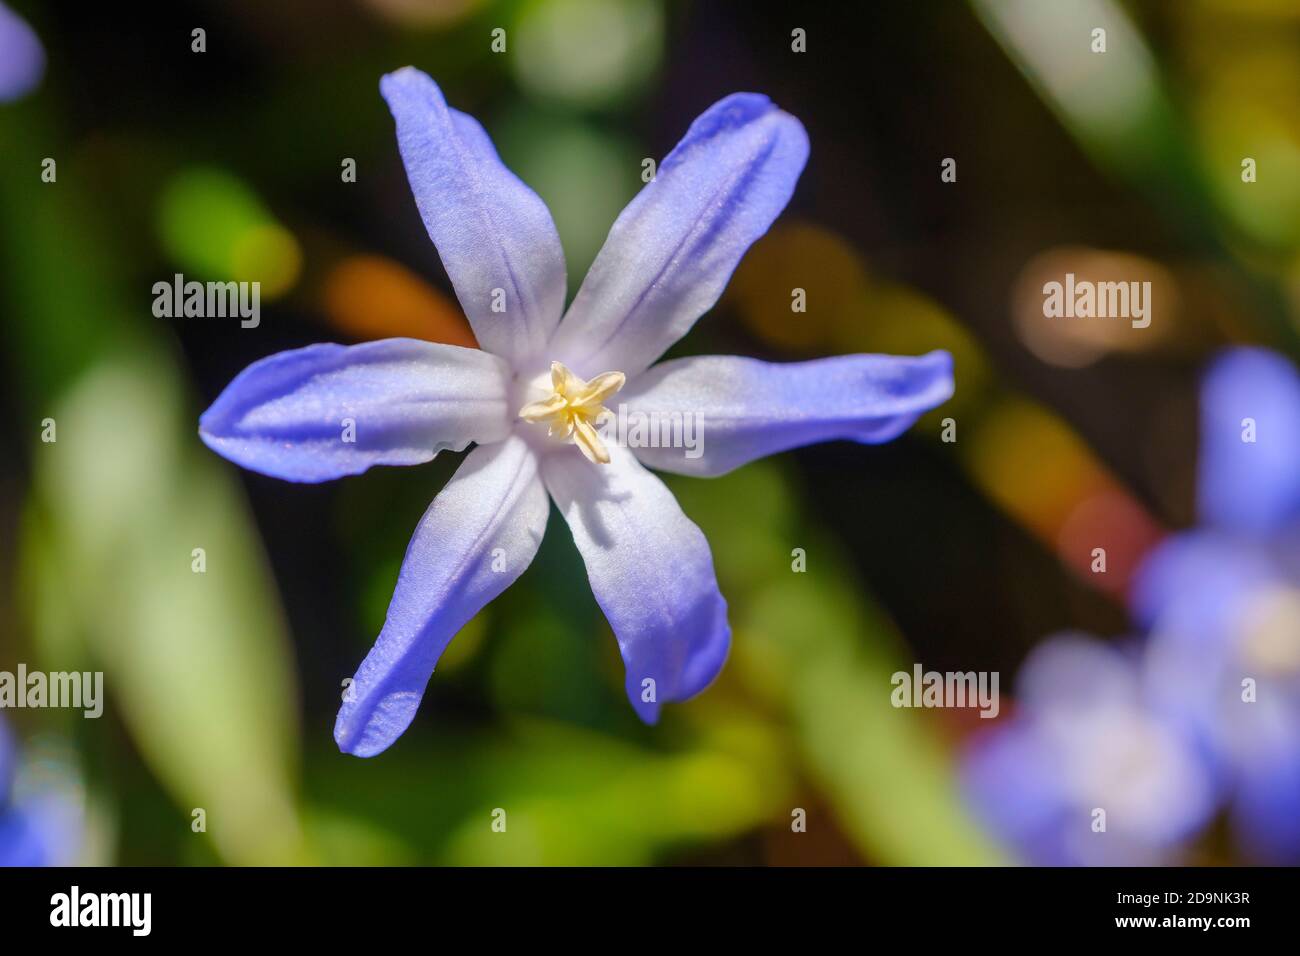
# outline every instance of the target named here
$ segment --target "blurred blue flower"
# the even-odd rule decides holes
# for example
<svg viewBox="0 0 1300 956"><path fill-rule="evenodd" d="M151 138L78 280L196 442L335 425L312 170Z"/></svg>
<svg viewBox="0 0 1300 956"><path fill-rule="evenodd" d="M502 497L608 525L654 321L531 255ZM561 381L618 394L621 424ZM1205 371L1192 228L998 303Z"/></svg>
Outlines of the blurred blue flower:
<svg viewBox="0 0 1300 956"><path fill-rule="evenodd" d="M15 796L14 785L18 764L16 744L5 722L0 718L0 866L11 867L66 865L74 861L80 829L79 814L66 794L46 790L38 795L20 800Z"/></svg>
<svg viewBox="0 0 1300 956"><path fill-rule="evenodd" d="M1182 845L1209 821L1217 806L1212 777L1177 724L1161 720L1147 705L1143 667L1133 648L1118 649L1088 637L1064 635L1049 639L1031 653L1017 679L1017 710L993 729L977 736L965 756L961 775L967 800L978 818L1028 862L1038 865L1151 865L1174 861Z"/></svg>
<svg viewBox="0 0 1300 956"><path fill-rule="evenodd" d="M0 103L16 100L30 93L39 83L44 72L45 56L41 43L29 25L2 2L0 2Z"/></svg>
<svg viewBox="0 0 1300 956"><path fill-rule="evenodd" d="M1248 854L1263 862L1300 862L1300 379L1290 361L1267 350L1242 348L1225 352L1211 367L1202 384L1198 497L1199 527L1163 541L1138 571L1132 599L1134 614L1150 631L1149 661L1153 707L1188 728L1214 767L1230 802L1234 831Z"/></svg>
<svg viewBox="0 0 1300 956"><path fill-rule="evenodd" d="M836 438L878 443L895 437L952 393L951 359L939 352L916 358L857 355L782 366L738 357L685 358L650 367L718 298L746 249L765 232L790 198L809 151L803 126L759 94L728 95L701 115L616 222L562 323L566 291L564 256L550 214L540 198L503 166L481 125L449 107L429 76L408 67L383 78L381 89L396 119L398 142L418 208L483 350L395 338L356 346L319 345L271 356L242 371L201 419L201 435L211 448L244 467L283 479L315 482L363 472L374 464L421 464L443 449L477 445L424 515L410 543L383 630L358 671L336 721L335 736L341 750L365 757L384 751L409 725L439 656L455 633L527 568L544 536L551 496L569 525L597 600L613 628L626 664L626 693L643 721L655 722L660 703L690 698L711 682L726 658L731 634L707 542L662 482L644 467L711 477L780 450ZM610 422L674 427L672 447L640 447L631 432L609 440ZM700 428L694 448L684 441L692 423ZM619 415L604 407L620 391Z"/></svg>

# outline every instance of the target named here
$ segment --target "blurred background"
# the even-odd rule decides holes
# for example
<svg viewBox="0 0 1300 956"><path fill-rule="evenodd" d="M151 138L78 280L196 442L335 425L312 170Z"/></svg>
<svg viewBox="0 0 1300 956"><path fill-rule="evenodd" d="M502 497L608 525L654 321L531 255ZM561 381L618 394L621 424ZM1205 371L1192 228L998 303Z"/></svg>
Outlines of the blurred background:
<svg viewBox="0 0 1300 956"><path fill-rule="evenodd" d="M128 864L979 864L1018 858L976 822L958 787L958 754L982 722L974 711L893 709L889 676L897 670L1000 671L1005 718L1017 666L1045 636L1067 629L1120 638L1132 629L1124 601L1133 569L1162 535L1193 523L1197 376L1208 357L1228 342L1259 343L1296 356L1300 287L1300 6L1289 0L958 2L816 5L608 0L321 0L178 2L144 13L113 5L5 0L39 35L48 61L39 87L0 108L0 669L103 670L107 705L99 721L56 710L5 712L25 756L20 787L56 786L81 808L76 860ZM806 125L813 153L789 209L743 261L720 304L671 355L726 352L788 361L851 352L954 353L957 395L900 440L877 448L838 443L781 455L716 480L666 479L710 541L734 631L732 657L712 688L645 728L625 702L619 653L557 516L533 567L454 639L407 734L371 761L338 754L331 732L342 688L379 631L411 530L461 455L318 486L294 486L235 469L198 442L197 416L243 366L283 348L402 335L465 343L469 332L411 198L378 77L407 63L431 74L455 106L481 119L506 163L549 204L566 249L571 297L619 211L639 188L642 158L662 158L701 110L733 90L762 91ZM1153 324L1045 322L1040 287L1063 273L1153 281ZM262 321L154 318L152 283L185 278L262 281ZM1214 829L1189 851L1198 862L1249 862ZM1109 31L1105 59L1087 48L1093 26ZM1242 189L1241 157L1258 160L1259 181ZM808 312L790 314L791 288L807 289ZM508 836L490 830L493 809L508 811ZM1088 571L1097 546L1108 552L1107 574ZM791 572L793 549L806 550L807 572ZM957 441L941 441L942 418L955 419ZM943 159L956 159L956 182L940 180Z"/></svg>

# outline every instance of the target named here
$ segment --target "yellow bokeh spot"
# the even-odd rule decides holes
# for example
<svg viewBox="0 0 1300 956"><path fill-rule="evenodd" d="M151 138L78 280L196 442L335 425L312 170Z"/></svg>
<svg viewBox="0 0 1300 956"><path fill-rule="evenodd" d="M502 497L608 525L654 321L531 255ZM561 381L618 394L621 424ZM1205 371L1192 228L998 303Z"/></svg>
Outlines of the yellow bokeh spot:
<svg viewBox="0 0 1300 956"><path fill-rule="evenodd" d="M232 271L235 276L252 276L261 282L262 296L268 300L280 296L294 286L301 271L302 257L297 241L285 228L273 223L252 227L238 238L231 252Z"/></svg>
<svg viewBox="0 0 1300 956"><path fill-rule="evenodd" d="M1078 501L1108 482L1107 475L1085 444L1062 420L1042 406L1023 399L1006 399L989 410L964 448L967 469L986 495L1021 523L1035 532L1042 540L1053 542Z"/></svg>
<svg viewBox="0 0 1300 956"><path fill-rule="evenodd" d="M726 294L728 303L736 308L752 331L770 344L792 351L825 351L837 327L859 325L869 320L863 303L868 286L867 272L855 250L840 236L813 224L796 222L776 226L749 250L732 279Z"/></svg>
<svg viewBox="0 0 1300 956"><path fill-rule="evenodd" d="M231 172L212 167L189 167L175 174L162 189L158 199L157 224L160 243L170 259L185 273L187 279L202 281L260 282L263 301L286 293L296 283L302 268L302 256L297 239L275 220L252 189Z"/></svg>

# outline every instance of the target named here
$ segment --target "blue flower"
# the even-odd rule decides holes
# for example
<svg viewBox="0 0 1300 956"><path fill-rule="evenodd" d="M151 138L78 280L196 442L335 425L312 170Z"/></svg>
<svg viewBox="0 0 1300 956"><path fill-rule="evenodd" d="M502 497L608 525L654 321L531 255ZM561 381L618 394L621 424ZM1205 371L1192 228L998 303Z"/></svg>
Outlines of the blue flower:
<svg viewBox="0 0 1300 956"><path fill-rule="evenodd" d="M479 122L448 107L434 81L408 67L383 78L380 88L396 120L398 143L419 210L482 350L398 338L347 347L327 343L274 355L242 371L200 419L201 436L212 449L246 468L290 481L317 482L359 473L375 465L411 465L429 461L440 450L475 446L423 516L409 546L383 629L356 675L335 724L341 750L366 757L385 750L410 724L436 662L453 635L525 570L535 555L548 522L548 492L570 527L597 601L612 626L625 663L627 695L643 721L655 722L661 703L689 698L711 682L726 658L731 634L707 542L662 482L645 468L703 476L716 476L767 454L827 439L886 442L952 394L951 360L945 352L913 358L859 355L783 365L736 357L685 358L650 367L717 300L741 257L785 207L808 155L803 125L758 94L729 95L702 114L618 219L561 323L566 295L565 262L555 227L544 203L502 164ZM600 432L615 394L629 421L701 420L703 444L697 447L629 447Z"/></svg>
<svg viewBox="0 0 1300 956"><path fill-rule="evenodd" d="M14 742L4 722L0 720L0 866L34 866L43 864L43 852L38 838L27 818L12 805L12 792L16 761L16 750Z"/></svg>
<svg viewBox="0 0 1300 956"><path fill-rule="evenodd" d="M0 103L17 100L27 95L38 85L44 72L45 56L41 43L29 25L2 2L0 2Z"/></svg>
<svg viewBox="0 0 1300 956"><path fill-rule="evenodd" d="M1230 803L1235 834L1250 857L1267 862L1300 862L1300 377L1287 359L1263 349L1240 348L1227 351L1211 367L1202 384L1198 503L1200 526L1163 541L1138 571L1132 601L1135 616L1151 630L1149 654L1155 707L1188 728L1215 768Z"/></svg>
<svg viewBox="0 0 1300 956"><path fill-rule="evenodd" d="M70 794L57 789L47 787L39 794L20 801L13 791L18 762L16 745L4 721L0 719L0 867L17 867L67 865L74 861L81 827L80 814Z"/></svg>
<svg viewBox="0 0 1300 956"><path fill-rule="evenodd" d="M975 814L1025 860L1038 865L1150 865L1173 861L1183 844L1211 819L1217 807L1213 778L1179 725L1163 720L1148 706L1144 671L1137 648L1117 649L1094 639L1063 634L1045 642L1032 652L1017 677L1017 711L994 729L976 737L965 757L962 776L965 794Z"/></svg>
<svg viewBox="0 0 1300 956"><path fill-rule="evenodd" d="M1202 383L1197 529L1166 538L1144 561L1136 574L1131 603L1135 619L1149 633L1129 659L1095 645L1049 643L1032 655L1020 677L1022 710L1010 724L976 741L966 762L966 789L978 813L1034 862L1127 864L1166 861L1226 802L1240 846L1251 859L1273 863L1300 862L1300 375L1287 359L1261 348L1230 349L1214 362ZM1080 827L1080 814L1089 806L1107 808L1111 824L1126 828L1119 841L1091 841ZM1077 707L1079 695L1092 702L1085 715Z"/></svg>

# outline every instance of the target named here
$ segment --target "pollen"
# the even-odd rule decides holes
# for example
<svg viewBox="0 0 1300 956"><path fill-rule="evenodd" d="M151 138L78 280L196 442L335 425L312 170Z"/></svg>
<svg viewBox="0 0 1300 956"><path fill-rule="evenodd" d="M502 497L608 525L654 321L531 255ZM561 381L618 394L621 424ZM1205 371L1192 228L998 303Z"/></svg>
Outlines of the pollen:
<svg viewBox="0 0 1300 956"><path fill-rule="evenodd" d="M531 423L548 425L548 433L551 437L574 442L586 458L594 463L609 464L610 456L595 427L601 415L607 412L602 402L620 390L627 381L624 373L615 371L600 373L587 382L578 377L559 361L551 364L551 394L544 399L524 405L519 412L520 418Z"/></svg>

